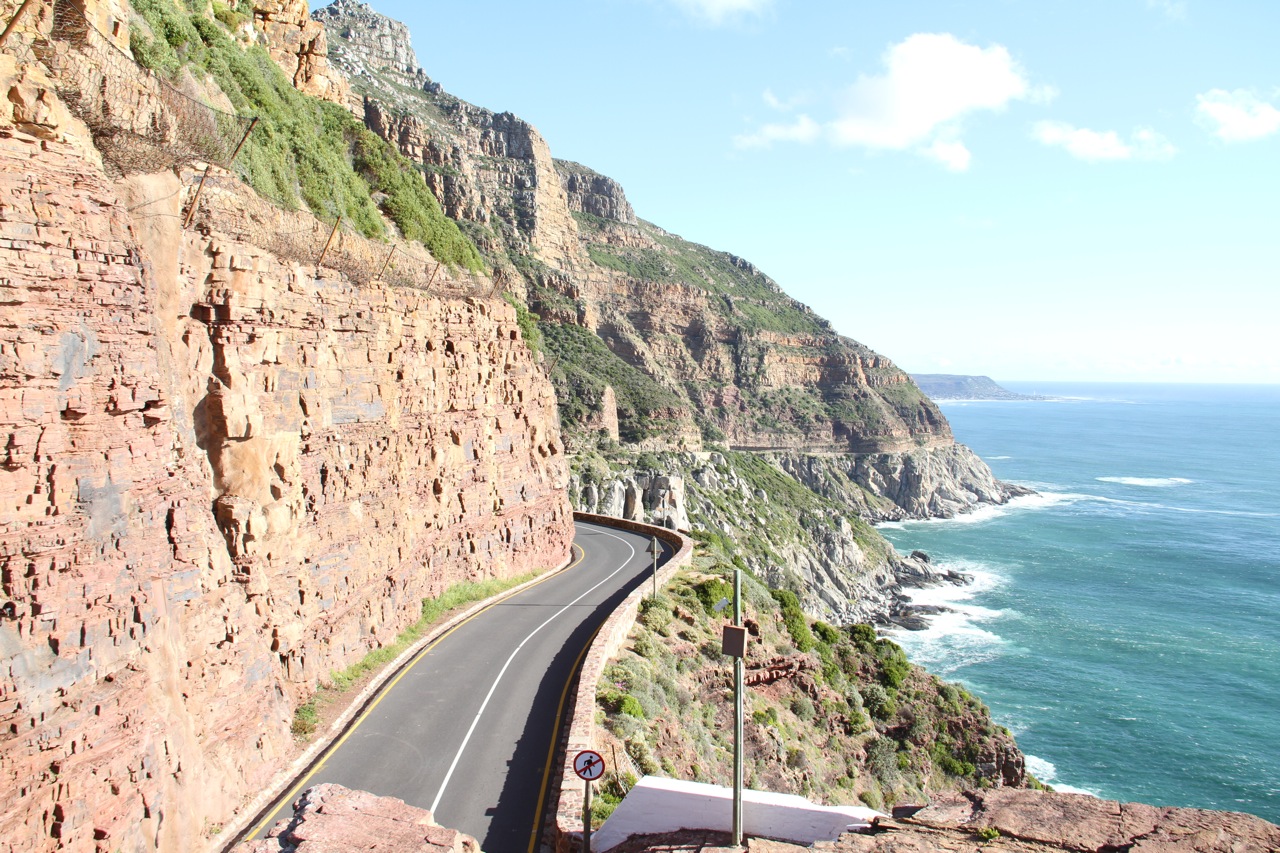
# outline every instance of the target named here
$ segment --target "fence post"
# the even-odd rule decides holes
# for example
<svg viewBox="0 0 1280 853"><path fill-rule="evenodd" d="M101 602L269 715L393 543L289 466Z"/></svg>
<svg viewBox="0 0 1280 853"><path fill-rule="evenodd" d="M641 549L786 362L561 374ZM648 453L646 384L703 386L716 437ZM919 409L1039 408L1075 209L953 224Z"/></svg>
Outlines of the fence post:
<svg viewBox="0 0 1280 853"><path fill-rule="evenodd" d="M440 268L440 263L437 263L435 268L434 268L425 288L429 289L436 275Z"/></svg>
<svg viewBox="0 0 1280 853"><path fill-rule="evenodd" d="M207 164L196 190L183 222L182 228L185 230L189 225L193 217L206 180L208 176L211 164Z"/></svg>
<svg viewBox="0 0 1280 853"><path fill-rule="evenodd" d="M382 277L396 249L395 245L392 245L381 268L377 277L378 280L382 280Z"/></svg>
<svg viewBox="0 0 1280 853"><path fill-rule="evenodd" d="M33 0L25 0L23 2L0 35L0 46L3 46L4 43L16 27L20 20L25 14Z"/></svg>
<svg viewBox="0 0 1280 853"><path fill-rule="evenodd" d="M248 127L228 160L228 166L233 162L252 131L253 131L259 121L259 117L255 116L252 119Z"/></svg>
<svg viewBox="0 0 1280 853"><path fill-rule="evenodd" d="M317 267L321 266L326 255L330 247L342 220L342 216L340 214L335 222L327 241L316 263Z"/></svg>

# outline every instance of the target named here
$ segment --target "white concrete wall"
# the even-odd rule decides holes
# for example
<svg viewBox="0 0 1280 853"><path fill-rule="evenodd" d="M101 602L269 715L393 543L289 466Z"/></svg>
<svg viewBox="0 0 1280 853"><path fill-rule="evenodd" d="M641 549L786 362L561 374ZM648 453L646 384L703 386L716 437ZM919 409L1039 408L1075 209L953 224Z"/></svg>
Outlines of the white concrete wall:
<svg viewBox="0 0 1280 853"><path fill-rule="evenodd" d="M596 853L603 853L635 834L651 834L685 829L732 830L732 788L647 776L639 781L600 829L593 833L592 848ZM808 845L820 840L835 840L841 833L869 826L871 819L882 814L869 808L856 806L820 806L794 795L746 790L743 797L743 829L745 835L768 838Z"/></svg>

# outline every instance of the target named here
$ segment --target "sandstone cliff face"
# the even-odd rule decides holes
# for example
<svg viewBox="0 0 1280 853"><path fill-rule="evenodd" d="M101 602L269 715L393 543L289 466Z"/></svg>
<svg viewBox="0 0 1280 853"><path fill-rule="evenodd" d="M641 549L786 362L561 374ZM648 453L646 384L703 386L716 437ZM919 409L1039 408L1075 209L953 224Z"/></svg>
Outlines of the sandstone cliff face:
<svg viewBox="0 0 1280 853"><path fill-rule="evenodd" d="M291 748L292 710L330 670L347 666L415 620L422 600L459 580L512 575L565 560L572 531L552 387L520 335L513 309L500 299L442 299L425 290L355 285L335 272L283 262L253 236L314 227L306 216L278 211L270 222L251 220L260 203L226 180L213 217L180 229L195 175L173 173L108 180L84 127L69 118L36 68L20 72L2 55L5 90L18 93L0 121L0 641L0 850L202 850L225 821L281 767Z"/></svg>
<svg viewBox="0 0 1280 853"><path fill-rule="evenodd" d="M328 59L327 35L323 25L310 19L307 0L254 0L252 27L259 33L272 58L281 68L299 91L340 104L346 104L351 97L349 84L344 76L330 67Z"/></svg>
<svg viewBox="0 0 1280 853"><path fill-rule="evenodd" d="M349 106L368 126L426 169L428 181L449 217L476 225L469 232L499 270L509 270L513 259L529 257L557 267L581 260L575 224L547 145L535 127L509 113L494 113L447 95L419 66L405 26L354 0L338 0L312 14L329 32L333 60L351 79L354 94Z"/></svg>

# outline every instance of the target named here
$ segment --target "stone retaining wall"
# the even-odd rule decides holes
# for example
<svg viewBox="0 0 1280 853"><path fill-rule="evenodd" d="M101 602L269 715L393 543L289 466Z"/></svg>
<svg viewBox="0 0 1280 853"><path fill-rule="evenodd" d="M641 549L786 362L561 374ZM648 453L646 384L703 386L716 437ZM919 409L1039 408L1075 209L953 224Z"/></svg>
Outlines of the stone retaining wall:
<svg viewBox="0 0 1280 853"><path fill-rule="evenodd" d="M644 584L633 591L603 624L593 640L582 665L573 701L564 756L554 835L554 849L559 853L566 853L581 847L584 794L583 784L573 771L572 759L580 750L597 748L595 726L595 696L598 683L609 660L616 655L635 623L641 601L650 593L650 585ZM655 536L671 549L671 554L658 570L659 583L665 585L677 571L690 565L693 553L693 540L683 534L661 527L594 514L575 512L574 519Z"/></svg>

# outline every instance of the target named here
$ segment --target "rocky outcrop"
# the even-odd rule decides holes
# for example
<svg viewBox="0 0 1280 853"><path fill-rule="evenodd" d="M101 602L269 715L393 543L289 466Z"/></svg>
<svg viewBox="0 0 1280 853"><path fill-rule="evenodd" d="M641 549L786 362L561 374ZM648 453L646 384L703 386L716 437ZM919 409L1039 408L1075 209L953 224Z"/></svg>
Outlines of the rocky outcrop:
<svg viewBox="0 0 1280 853"><path fill-rule="evenodd" d="M402 800L349 789L335 784L321 784L305 790L295 804L293 818L281 820L264 839L242 843L233 848L232 853L348 853L355 850L376 850L380 853L480 853L480 844L472 837L437 824L430 811L405 804Z"/></svg>
<svg viewBox="0 0 1280 853"><path fill-rule="evenodd" d="M870 495L845 474L851 457L823 455L771 455L707 452L649 454L646 467L609 470L589 466L570 476L569 493L574 505L584 511L680 529L715 532L735 544L734 554L759 577L776 586L800 585L802 602L809 613L837 624L868 622L920 629L929 613L912 603L904 588L966 583L966 576L935 567L924 553L898 554L865 522L864 517L903 517L903 510L887 500Z"/></svg>
<svg viewBox="0 0 1280 853"><path fill-rule="evenodd" d="M510 269L511 260L526 255L552 266L572 266L584 259L566 197L546 143L533 126L509 113L495 113L452 97L430 80L418 64L406 27L353 0L340 0L312 14L329 32L334 62L345 70L357 96L351 106L372 130L397 146L402 153L423 167L428 181L449 217L487 227L474 236L498 269ZM513 275L509 285L523 294L523 286L515 286Z"/></svg>
<svg viewBox="0 0 1280 853"><path fill-rule="evenodd" d="M842 853L931 853L935 851L973 851L977 849L1022 853L1131 851L1138 853L1263 853L1280 849L1280 827L1246 814L1121 803L1080 795L1005 788L940 796L909 818L880 822L879 830L869 835L847 834L828 849Z"/></svg>
<svg viewBox="0 0 1280 853"><path fill-rule="evenodd" d="M933 518L950 518L983 505L1001 505L1016 497L1032 494L1031 490L997 480L984 462L965 445L954 444L890 453L858 455L784 453L777 456L781 467L810 489L826 497L859 508L862 517L880 521Z"/></svg>
<svg viewBox="0 0 1280 853"><path fill-rule="evenodd" d="M355 662L418 618L421 600L458 581L517 574L563 562L572 532L553 391L535 357L522 342L514 310L500 299L444 299L424 289L358 286L335 272L284 261L263 247L269 235L313 230L309 216L280 212L272 227L224 229L202 214L188 231L180 228L195 176L166 173L109 181L87 132L61 110L51 86L30 68L20 82L9 65L5 87L49 104L41 124L0 127L0 615L0 851L202 849L250 794L262 788L292 752L292 711L329 672ZM248 192L228 178L205 192L225 215L247 208Z"/></svg>
<svg viewBox="0 0 1280 853"><path fill-rule="evenodd" d="M307 0L253 0L252 26L260 36L273 60L277 63L299 91L343 105L350 101L350 88L344 75L331 67L328 58L327 36L323 25L310 19Z"/></svg>
<svg viewBox="0 0 1280 853"><path fill-rule="evenodd" d="M570 210L627 225L638 225L638 221L621 185L612 179L586 167L570 161L556 160L555 165L568 198Z"/></svg>

